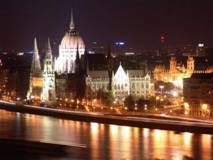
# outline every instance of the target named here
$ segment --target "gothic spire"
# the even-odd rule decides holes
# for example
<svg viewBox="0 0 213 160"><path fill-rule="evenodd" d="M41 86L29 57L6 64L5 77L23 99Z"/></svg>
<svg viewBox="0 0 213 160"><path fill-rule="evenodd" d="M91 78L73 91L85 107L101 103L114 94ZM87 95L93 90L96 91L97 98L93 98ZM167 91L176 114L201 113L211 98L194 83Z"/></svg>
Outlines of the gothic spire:
<svg viewBox="0 0 213 160"><path fill-rule="evenodd" d="M34 41L34 45L33 56L31 67L31 73L39 73L41 70L40 60L38 52L37 41L35 37Z"/></svg>
<svg viewBox="0 0 213 160"><path fill-rule="evenodd" d="M52 58L52 51L50 43L50 39L48 38L47 46L46 57L47 58Z"/></svg>
<svg viewBox="0 0 213 160"><path fill-rule="evenodd" d="M38 50L36 36L34 39L34 52L38 53Z"/></svg>
<svg viewBox="0 0 213 160"><path fill-rule="evenodd" d="M73 8L71 11L71 15L70 28L70 32L74 30L75 30L75 26L73 14Z"/></svg>

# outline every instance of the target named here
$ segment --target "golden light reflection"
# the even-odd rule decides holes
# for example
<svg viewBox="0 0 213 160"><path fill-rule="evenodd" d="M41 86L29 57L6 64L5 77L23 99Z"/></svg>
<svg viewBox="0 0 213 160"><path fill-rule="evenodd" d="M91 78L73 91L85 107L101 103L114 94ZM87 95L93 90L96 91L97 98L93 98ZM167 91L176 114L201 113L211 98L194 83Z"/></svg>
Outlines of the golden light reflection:
<svg viewBox="0 0 213 160"><path fill-rule="evenodd" d="M110 154L112 159L116 159L116 158L120 156L116 154L117 151L120 147L118 142L117 141L118 137L119 139L119 132L120 126L114 125L109 125L109 129L110 135L109 139L110 149Z"/></svg>
<svg viewBox="0 0 213 160"><path fill-rule="evenodd" d="M139 128L135 127L133 129L133 136L134 140L137 140L138 142L139 132Z"/></svg>
<svg viewBox="0 0 213 160"><path fill-rule="evenodd" d="M125 126L123 126L121 127L122 137L127 139L127 141L129 137L130 139L131 135L131 127Z"/></svg>
<svg viewBox="0 0 213 160"><path fill-rule="evenodd" d="M133 152L133 147L131 142L132 140L132 127L122 126L121 129L121 136L120 134L122 141L122 145L120 147L123 152L122 157L124 159L132 159L130 158L134 155L130 154Z"/></svg>
<svg viewBox="0 0 213 160"><path fill-rule="evenodd" d="M154 129L154 134L155 140L159 141L163 135L162 136L163 133L164 132L158 129L156 129L155 131Z"/></svg>
<svg viewBox="0 0 213 160"><path fill-rule="evenodd" d="M99 124L97 123L92 122L91 124L90 122L91 130L92 134L97 134L99 130Z"/></svg>
<svg viewBox="0 0 213 160"><path fill-rule="evenodd" d="M190 148L191 147L192 133L186 132L183 133L184 145L185 147L189 147Z"/></svg>
<svg viewBox="0 0 213 160"><path fill-rule="evenodd" d="M154 148L153 150L155 157L162 159L163 159L167 158L165 156L168 151L166 150L167 148L168 140L167 142L168 138L168 131L161 130L157 129L155 129L153 133L154 143Z"/></svg>
<svg viewBox="0 0 213 160"><path fill-rule="evenodd" d="M91 143L92 150L91 155L92 159L97 159L97 156L100 154L98 150L99 149L101 144L100 144L99 129L99 123L92 122L91 124L90 122L90 127Z"/></svg>
<svg viewBox="0 0 213 160"><path fill-rule="evenodd" d="M207 134L202 134L201 137L201 152L204 156L203 159L207 160L211 160L212 148L212 144L211 146L212 140L212 136Z"/></svg>
<svg viewBox="0 0 213 160"><path fill-rule="evenodd" d="M119 126L115 125L110 125L110 134L114 135L113 136L118 134Z"/></svg>
<svg viewBox="0 0 213 160"><path fill-rule="evenodd" d="M145 138L149 138L148 137L150 133L150 129L146 128L144 128L143 131L143 135Z"/></svg>

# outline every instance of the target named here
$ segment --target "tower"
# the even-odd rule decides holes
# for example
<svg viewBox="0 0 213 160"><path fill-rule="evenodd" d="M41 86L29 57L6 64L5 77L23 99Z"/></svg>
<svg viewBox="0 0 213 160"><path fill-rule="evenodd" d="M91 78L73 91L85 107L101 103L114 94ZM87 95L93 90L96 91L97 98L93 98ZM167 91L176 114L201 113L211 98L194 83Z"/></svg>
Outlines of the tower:
<svg viewBox="0 0 213 160"><path fill-rule="evenodd" d="M35 37L34 41L34 45L32 61L31 65L30 76L29 89L27 95L27 99L29 100L31 99L36 100L40 100L40 97L42 89L43 83L42 78L42 74L40 61L38 48L37 45L37 41Z"/></svg>
<svg viewBox="0 0 213 160"><path fill-rule="evenodd" d="M175 72L177 67L177 61L175 57L171 57L170 62L170 72Z"/></svg>
<svg viewBox="0 0 213 160"><path fill-rule="evenodd" d="M187 72L192 73L194 70L194 58L190 56L189 56L187 60Z"/></svg>
<svg viewBox="0 0 213 160"><path fill-rule="evenodd" d="M43 77L43 84L42 93L41 97L43 102L46 103L54 102L56 101L55 84L55 77L54 66L52 52L49 38L48 40L47 49L46 54L44 60Z"/></svg>

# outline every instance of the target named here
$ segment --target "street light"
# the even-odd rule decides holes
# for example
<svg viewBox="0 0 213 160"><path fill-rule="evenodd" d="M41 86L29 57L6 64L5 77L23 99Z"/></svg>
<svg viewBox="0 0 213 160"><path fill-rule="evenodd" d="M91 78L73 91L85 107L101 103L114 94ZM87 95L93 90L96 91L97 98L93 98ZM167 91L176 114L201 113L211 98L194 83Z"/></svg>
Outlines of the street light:
<svg viewBox="0 0 213 160"><path fill-rule="evenodd" d="M144 109L146 112L147 108L147 104L144 105Z"/></svg>
<svg viewBox="0 0 213 160"><path fill-rule="evenodd" d="M156 98L156 104L155 104L157 108L157 102L160 98L158 95Z"/></svg>
<svg viewBox="0 0 213 160"><path fill-rule="evenodd" d="M164 87L165 86L161 85L159 87L161 90L161 95L163 95L163 91Z"/></svg>
<svg viewBox="0 0 213 160"><path fill-rule="evenodd" d="M137 103L133 104L135 105L134 109L137 111L138 110Z"/></svg>
<svg viewBox="0 0 213 160"><path fill-rule="evenodd" d="M202 110L206 111L207 109L208 111L208 104L202 104L201 108L202 106Z"/></svg>
<svg viewBox="0 0 213 160"><path fill-rule="evenodd" d="M189 104L186 102L184 104L184 108L185 110L189 110L190 108Z"/></svg>

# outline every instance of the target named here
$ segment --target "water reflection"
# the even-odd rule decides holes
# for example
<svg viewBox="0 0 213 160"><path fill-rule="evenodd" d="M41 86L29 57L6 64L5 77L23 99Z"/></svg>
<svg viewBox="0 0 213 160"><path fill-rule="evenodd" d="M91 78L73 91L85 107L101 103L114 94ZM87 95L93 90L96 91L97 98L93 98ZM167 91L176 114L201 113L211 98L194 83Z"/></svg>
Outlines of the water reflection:
<svg viewBox="0 0 213 160"><path fill-rule="evenodd" d="M0 137L9 137L26 139L54 143L65 144L75 146L79 148L86 148L87 154L87 159L158 159L168 159L177 160L181 159L185 156L197 159L209 160L213 159L213 142L212 135L202 134L195 134L186 132L178 133L170 131L155 129L142 128L112 125L107 125L96 123L91 123L59 119L48 117L28 114L14 113L0 110L0 122L1 126L0 133ZM82 149L82 152L75 154L84 154L85 150Z"/></svg>

